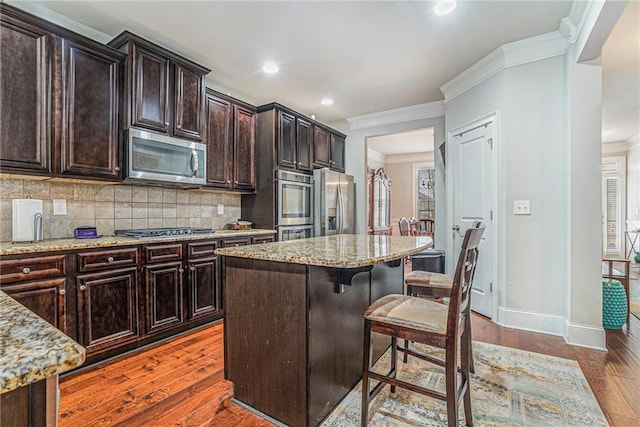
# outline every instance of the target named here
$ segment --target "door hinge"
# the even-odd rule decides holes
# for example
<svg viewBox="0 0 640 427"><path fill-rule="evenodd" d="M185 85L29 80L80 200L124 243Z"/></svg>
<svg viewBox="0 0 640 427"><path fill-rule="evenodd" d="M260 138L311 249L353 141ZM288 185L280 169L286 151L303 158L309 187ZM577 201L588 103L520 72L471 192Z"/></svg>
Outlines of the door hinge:
<svg viewBox="0 0 640 427"><path fill-rule="evenodd" d="M490 282L490 291L492 294L493 290L493 284L494 283Z"/></svg>
<svg viewBox="0 0 640 427"><path fill-rule="evenodd" d="M490 219L492 222L493 218L493 211L490 211Z"/></svg>
<svg viewBox="0 0 640 427"><path fill-rule="evenodd" d="M487 141L490 146L490 149L494 148L493 147L493 140L492 138L488 138Z"/></svg>

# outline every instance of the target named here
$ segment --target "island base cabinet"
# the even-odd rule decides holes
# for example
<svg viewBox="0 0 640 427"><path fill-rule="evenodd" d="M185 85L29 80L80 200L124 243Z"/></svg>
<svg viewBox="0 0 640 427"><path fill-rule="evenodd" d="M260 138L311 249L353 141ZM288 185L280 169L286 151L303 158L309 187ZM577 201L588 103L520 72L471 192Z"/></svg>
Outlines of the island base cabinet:
<svg viewBox="0 0 640 427"><path fill-rule="evenodd" d="M26 426L35 427L53 426L57 425L57 408L58 374L0 395L0 427L22 427Z"/></svg>
<svg viewBox="0 0 640 427"><path fill-rule="evenodd" d="M273 262L260 260L225 257L225 378L233 382L235 399L287 425L296 426L317 426L361 379L364 323L362 314L372 301L390 293L403 293L403 262L375 264L372 268L350 270ZM380 336L374 336L372 360L376 360L389 347L390 339Z"/></svg>
<svg viewBox="0 0 640 427"><path fill-rule="evenodd" d="M78 297L78 319L80 334L80 343L87 348L87 356L134 341L139 337L137 299L137 267L83 275L77 277Z"/></svg>

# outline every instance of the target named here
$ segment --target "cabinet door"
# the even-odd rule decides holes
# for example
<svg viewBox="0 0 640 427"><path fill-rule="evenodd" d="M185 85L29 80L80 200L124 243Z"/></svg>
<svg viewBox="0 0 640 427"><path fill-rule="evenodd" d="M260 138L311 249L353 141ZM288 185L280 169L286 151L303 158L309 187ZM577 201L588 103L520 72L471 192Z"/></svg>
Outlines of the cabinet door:
<svg viewBox="0 0 640 427"><path fill-rule="evenodd" d="M205 85L205 78L202 74L180 64L175 63L175 116L173 132L175 136L197 140L202 140L202 128L204 109Z"/></svg>
<svg viewBox="0 0 640 427"><path fill-rule="evenodd" d="M65 291L66 279L62 278L57 279L43 280L16 284L2 287L2 291L7 294L61 331L65 332Z"/></svg>
<svg viewBox="0 0 640 427"><path fill-rule="evenodd" d="M206 177L208 186L227 189L231 187L231 183L233 150L233 107L230 102L210 95L206 97L206 129L207 127L205 142L207 146L207 169Z"/></svg>
<svg viewBox="0 0 640 427"><path fill-rule="evenodd" d="M345 150L345 140L343 137L332 135L331 138L331 169L340 172L344 172L345 170L344 156Z"/></svg>
<svg viewBox="0 0 640 427"><path fill-rule="evenodd" d="M331 155L331 149L330 134L323 129L316 126L314 128L313 151L313 165L316 167L330 167Z"/></svg>
<svg viewBox="0 0 640 427"><path fill-rule="evenodd" d="M255 190L256 186L256 141L255 137L256 125L256 115L254 111L238 106L234 106L234 115L235 119L234 134L235 145L234 146L234 157L233 164L235 168L235 178L233 188L240 190Z"/></svg>
<svg viewBox="0 0 640 427"><path fill-rule="evenodd" d="M278 164L283 167L296 168L296 137L295 116L279 111L278 113Z"/></svg>
<svg viewBox="0 0 640 427"><path fill-rule="evenodd" d="M219 259L217 256L208 258L193 260L188 262L188 317L190 321L201 317L215 314L221 312L221 296L219 284Z"/></svg>
<svg viewBox="0 0 640 427"><path fill-rule="evenodd" d="M146 324L145 331L148 334L169 329L182 323L183 319L183 289L182 285L183 277L183 270L181 262L173 262L163 264L146 266L145 277Z"/></svg>
<svg viewBox="0 0 640 427"><path fill-rule="evenodd" d="M312 170L312 156L311 149L313 141L312 125L308 122L297 118L297 123L296 127L297 131L297 169L308 171Z"/></svg>
<svg viewBox="0 0 640 427"><path fill-rule="evenodd" d="M74 176L117 180L119 176L119 111L121 63L118 57L72 42L62 40L63 74L65 78L62 94L62 124L60 152L60 164L59 175L64 176Z"/></svg>
<svg viewBox="0 0 640 427"><path fill-rule="evenodd" d="M51 113L52 37L41 30L4 15L0 25L0 166L1 172L31 173L45 175L51 175Z"/></svg>
<svg viewBox="0 0 640 427"><path fill-rule="evenodd" d="M97 352L135 341L139 334L137 300L137 268L132 268L81 275L77 277L78 317L79 337L82 345L86 347L89 353Z"/></svg>
<svg viewBox="0 0 640 427"><path fill-rule="evenodd" d="M169 76L169 60L162 56L135 45L132 50L133 79L131 110L131 124L167 133L169 129L168 94Z"/></svg>

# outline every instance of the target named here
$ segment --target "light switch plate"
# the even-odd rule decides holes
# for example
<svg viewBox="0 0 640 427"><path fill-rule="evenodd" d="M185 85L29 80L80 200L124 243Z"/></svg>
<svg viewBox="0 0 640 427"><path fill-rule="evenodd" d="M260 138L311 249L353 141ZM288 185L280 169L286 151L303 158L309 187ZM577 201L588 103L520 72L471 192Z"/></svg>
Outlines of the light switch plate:
<svg viewBox="0 0 640 427"><path fill-rule="evenodd" d="M218 215L223 215L224 213L224 204L218 204Z"/></svg>
<svg viewBox="0 0 640 427"><path fill-rule="evenodd" d="M513 208L514 206L514 214L517 215L530 215L530 201L528 200L521 200L519 201L514 201Z"/></svg>
<svg viewBox="0 0 640 427"><path fill-rule="evenodd" d="M66 200L64 199L53 199L53 215L66 215L67 213L67 209Z"/></svg>

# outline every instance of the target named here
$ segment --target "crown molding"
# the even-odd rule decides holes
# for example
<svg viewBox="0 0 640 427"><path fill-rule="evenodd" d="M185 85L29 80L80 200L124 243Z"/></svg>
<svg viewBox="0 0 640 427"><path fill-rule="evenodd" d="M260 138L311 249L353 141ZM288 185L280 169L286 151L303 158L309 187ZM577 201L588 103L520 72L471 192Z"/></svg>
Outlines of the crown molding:
<svg viewBox="0 0 640 427"><path fill-rule="evenodd" d="M505 69L516 66L562 55L567 51L569 44L567 39L558 31L552 32L503 45L499 47L463 72L446 83L440 88L445 98L445 103L476 86ZM564 31L573 34L567 22Z"/></svg>
<svg viewBox="0 0 640 427"><path fill-rule="evenodd" d="M444 116L444 101L436 101L434 102L426 103L409 106L349 118L345 119L349 122L351 130L356 130L377 127L399 123L429 118Z"/></svg>
<svg viewBox="0 0 640 427"><path fill-rule="evenodd" d="M386 160L386 156L383 154L377 151L370 148L368 148L367 151L367 155L369 159L377 161L384 164Z"/></svg>
<svg viewBox="0 0 640 427"><path fill-rule="evenodd" d="M433 164L434 160L434 154L432 150L431 152L390 155L386 156L385 164L393 164L416 163L429 163Z"/></svg>

